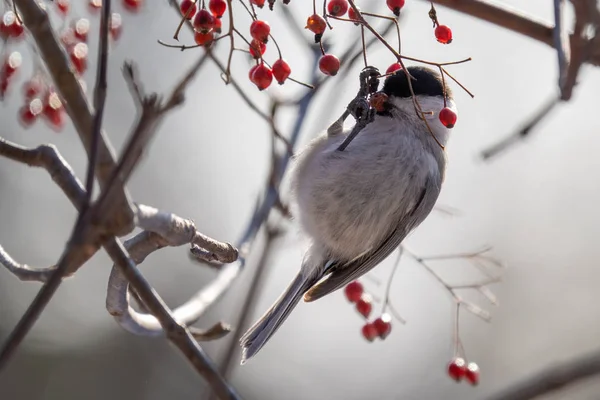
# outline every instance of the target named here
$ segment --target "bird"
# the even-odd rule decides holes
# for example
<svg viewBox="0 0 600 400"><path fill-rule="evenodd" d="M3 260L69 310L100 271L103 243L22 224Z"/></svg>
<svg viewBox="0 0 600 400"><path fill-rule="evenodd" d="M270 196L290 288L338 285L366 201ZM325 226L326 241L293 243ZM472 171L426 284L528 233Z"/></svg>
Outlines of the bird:
<svg viewBox="0 0 600 400"><path fill-rule="evenodd" d="M343 151L337 149L350 133L350 129L325 132L314 139L294 156L294 165L291 172L291 194L300 228L310 241L298 273L285 290L262 317L240 337L243 365L260 351L303 298L305 302L312 302L337 290L367 273L391 254L413 230L419 226L431 212L439 196L445 176L447 162L445 148L451 131L439 119L439 112L446 107L458 113L451 91L438 71L422 66L411 66L406 68L411 77L412 93L406 72L402 69L387 77L380 92L387 96L384 106L376 112L372 121L364 127ZM418 112L413 100L417 101L423 113Z"/></svg>

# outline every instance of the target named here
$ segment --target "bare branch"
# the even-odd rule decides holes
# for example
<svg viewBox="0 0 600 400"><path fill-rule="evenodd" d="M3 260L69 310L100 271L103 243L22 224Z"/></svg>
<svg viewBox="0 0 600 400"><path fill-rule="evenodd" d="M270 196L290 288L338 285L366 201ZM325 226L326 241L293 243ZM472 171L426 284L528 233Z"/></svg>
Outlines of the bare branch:
<svg viewBox="0 0 600 400"><path fill-rule="evenodd" d="M64 158L60 154L54 145L42 145L32 149L26 148L8 141L0 137L0 156L35 167L40 167L45 169L53 180L65 194L74 206L79 210L85 201L85 190L82 184L77 178L73 170Z"/></svg>
<svg viewBox="0 0 600 400"><path fill-rule="evenodd" d="M563 88L566 76L566 69L568 64L567 53L565 48L563 24L562 23L564 11L564 0L553 0L554 4L554 18L555 24L553 30L553 44L557 52L558 68L558 87Z"/></svg>
<svg viewBox="0 0 600 400"><path fill-rule="evenodd" d="M596 350L595 352L589 353L582 356L550 367L522 380L521 382L502 390L498 393L487 398L487 400L530 400L577 383L581 380L587 378L600 374L600 351Z"/></svg>
<svg viewBox="0 0 600 400"><path fill-rule="evenodd" d="M554 31L554 27L548 23L537 19L513 8L506 5L502 5L485 0L433 0L434 3L447 7L515 32L546 44L555 48ZM589 63L596 66L600 66L600 40L596 40L591 48L589 56L585 62ZM588 7L587 11L591 17L597 21L598 15L597 9L590 9L595 0L571 0L574 5L578 2L586 2ZM571 42L572 61L574 50L573 43Z"/></svg>
<svg viewBox="0 0 600 400"><path fill-rule="evenodd" d="M484 0L432 0L435 3L472 16L539 41L550 46L554 46L553 35L553 27L549 24L537 19L507 5L496 2L492 3Z"/></svg>
<svg viewBox="0 0 600 400"><path fill-rule="evenodd" d="M87 170L85 187L86 195L85 207L88 207L91 201L93 193L93 184L98 156L98 149L99 145L107 93L107 75L108 53L109 27L109 21L111 17L111 0L102 0L102 12L100 21L97 72L96 82L94 92L94 103L95 113L93 117L92 130L90 133L92 139Z"/></svg>
<svg viewBox="0 0 600 400"><path fill-rule="evenodd" d="M53 266L45 268L39 268L31 267L25 264L21 264L14 260L4 249L0 244L0 264L7 268L7 270L15 275L19 279L23 281L28 281L45 282L52 274L57 269Z"/></svg>
<svg viewBox="0 0 600 400"><path fill-rule="evenodd" d="M522 141L527 138L538 124L553 110L560 100L558 97L553 97L543 105L541 109L537 111L531 119L518 131L502 139L495 144L487 148L480 153L483 160L487 160L500 154L508 149L517 143Z"/></svg>
<svg viewBox="0 0 600 400"><path fill-rule="evenodd" d="M105 245L106 251L135 290L137 294L147 308L160 322L169 339L183 354L192 364L196 371L205 378L215 393L222 399L236 400L240 398L219 373L217 367L214 363L199 346L191 332L184 326L176 322L176 318L147 281L140 273L136 267L134 262L128 255L122 244L115 238L110 238Z"/></svg>
<svg viewBox="0 0 600 400"><path fill-rule="evenodd" d="M50 175L53 180L62 190L76 208L80 210L85 202L85 191L82 184L77 178L72 169L53 145L42 145L33 149L29 149L10 142L0 137L0 155L15 161L27 164L27 165L44 168ZM7 269L20 279L26 281L33 281L46 282L51 275L56 270L55 266L44 268L33 268L25 264L21 264L17 262L0 246L0 264L4 265Z"/></svg>
<svg viewBox="0 0 600 400"><path fill-rule="evenodd" d="M125 242L125 247L135 263L139 265L150 253L167 246L179 246L194 242L198 235L192 222L179 217L173 214L163 213L148 206L138 205L141 224L147 230L138 234ZM132 308L129 303L128 283L121 270L113 266L109 280L107 291L106 307L109 312L123 328L134 334L148 336L159 336L164 334L161 324L152 314L139 313ZM177 308L173 313L175 320L185 326L190 325L197 321L210 305L215 301L216 297L202 289L183 305ZM215 243L220 250L227 248L221 255L221 260L237 260L237 250L228 244L222 244L203 235L210 247ZM220 274L230 275L225 267ZM217 278L216 281L224 281ZM215 258L219 258L213 253Z"/></svg>
<svg viewBox="0 0 600 400"><path fill-rule="evenodd" d="M182 218L170 213L161 212L154 208L139 204L138 203L136 212L137 222L137 226L145 230L157 233L163 237L169 245L176 246L191 243L211 252L215 260L222 263L231 263L238 259L238 250L230 244L221 242L202 234L196 230L193 222Z"/></svg>

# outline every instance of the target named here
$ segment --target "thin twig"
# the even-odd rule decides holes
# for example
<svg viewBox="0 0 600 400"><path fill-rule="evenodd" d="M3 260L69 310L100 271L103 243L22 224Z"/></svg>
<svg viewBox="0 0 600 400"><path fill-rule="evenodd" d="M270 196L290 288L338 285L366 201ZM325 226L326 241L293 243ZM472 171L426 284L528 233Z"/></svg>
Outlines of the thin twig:
<svg viewBox="0 0 600 400"><path fill-rule="evenodd" d="M548 101L547 101L539 111L519 130L513 134L501 140L495 144L485 149L481 154L482 159L488 160L501 153L515 144L522 141L526 138L530 136L530 134L539 123L553 110L560 100L558 97L553 97Z"/></svg>
<svg viewBox="0 0 600 400"><path fill-rule="evenodd" d="M563 37L563 28L562 24L564 4L564 0L553 0L554 6L554 19L555 23L553 31L553 42L557 53L558 69L558 86L562 91L566 76L567 60Z"/></svg>
<svg viewBox="0 0 600 400"><path fill-rule="evenodd" d="M111 0L103 0L100 24L100 28L98 52L97 73L94 94L94 112L91 136L92 138L85 184L86 198L85 207L88 207L93 195L94 179L96 166L98 155L98 150L102 126L102 121L106 102L107 84L108 49L109 37L109 23L111 16Z"/></svg>
<svg viewBox="0 0 600 400"><path fill-rule="evenodd" d="M218 371L218 368L198 344L193 335L186 327L178 324L169 309L144 277L140 273L122 245L116 238L112 238L106 244L105 249L111 258L119 268L149 311L159 320L170 341L175 345L192 364L195 370L206 379L210 386L221 399L239 400L240 398L234 390L224 379Z"/></svg>
<svg viewBox="0 0 600 400"><path fill-rule="evenodd" d="M519 382L513 385L509 385L508 388L500 390L497 394L490 396L485 400L530 400L577 383L584 379L600 374L600 351L597 350L581 356L543 369L543 370L523 379Z"/></svg>

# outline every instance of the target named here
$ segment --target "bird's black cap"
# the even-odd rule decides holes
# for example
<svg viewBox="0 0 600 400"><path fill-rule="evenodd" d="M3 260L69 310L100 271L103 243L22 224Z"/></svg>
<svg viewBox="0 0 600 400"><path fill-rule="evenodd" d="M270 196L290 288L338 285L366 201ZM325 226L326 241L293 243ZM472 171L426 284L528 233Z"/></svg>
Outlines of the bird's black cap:
<svg viewBox="0 0 600 400"><path fill-rule="evenodd" d="M426 67L418 66L407 67L408 72L413 76L412 85L415 95L419 95L438 96L443 97L444 93L442 79L438 71ZM402 70L398 70L396 73L386 78L382 91L389 96L393 96L405 98L411 97L411 94L406 73ZM445 92L447 98L452 99L452 93L447 84Z"/></svg>

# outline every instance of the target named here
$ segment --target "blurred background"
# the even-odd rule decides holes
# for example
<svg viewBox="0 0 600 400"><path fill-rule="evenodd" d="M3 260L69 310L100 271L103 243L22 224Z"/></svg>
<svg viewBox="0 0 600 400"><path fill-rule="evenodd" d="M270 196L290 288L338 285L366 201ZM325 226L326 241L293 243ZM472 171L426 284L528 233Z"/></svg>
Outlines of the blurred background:
<svg viewBox="0 0 600 400"><path fill-rule="evenodd" d="M490 307L480 295L468 297L493 313L489 324L462 312L461 335L469 359L480 364L482 380L477 387L453 382L446 374L446 364L452 357L452 301L446 290L421 267L405 258L394 278L391 300L408 324L395 321L389 338L369 344L361 335L362 320L340 291L314 303L300 305L260 354L242 367L234 335L202 345L217 363L222 363L231 347L236 348L229 380L245 399L408 399L482 399L545 367L599 348L600 320L597 315L600 248L595 242L600 235L598 169L600 73L584 66L573 100L559 107L539 125L532 138L489 162L479 160L479 151L520 127L556 90L556 53L545 45L438 6L438 19L453 29L454 41L448 47L436 43L424 1L407 1L401 25L404 54L428 60L449 61L472 57L474 61L448 69L475 94L474 100L453 84L460 115L447 149L449 160L446 182L438 204L460 210L454 218L435 211L405 243L412 252L422 256L472 251L493 244L493 255L507 264L503 282L492 287L501 305ZM62 286L0 379L0 399L208 399L211 394L180 353L165 340L135 337L119 327L105 309L105 293L111 262L101 251L88 264ZM187 92L187 102L168 117L128 187L135 200L195 221L199 231L223 241L236 242L245 228L269 172L271 138L268 126L241 101L234 89L224 85L215 66L208 62ZM122 147L137 114L120 71L124 60L134 60L147 90L166 94L202 50L179 51L157 45L157 38L170 42L179 19L167 1L147 2L139 15L122 12L124 27L121 39L113 46L109 61L109 91L104 126L117 151ZM76 216L75 210L45 172L0 158L0 243L18 261L40 267L54 264L64 248ZM162 250L150 256L140 268L171 307L178 305L215 276L217 272L190 262L186 246ZM82 179L86 166L85 152L70 123L57 135L41 123L25 131L16 120L22 99L18 84L0 107L0 136L25 146L54 143ZM266 271L246 324L258 318L283 290L300 266L305 244L295 223L282 223L286 233L271 243ZM304 144L337 118L357 90L358 63L347 81L331 79L309 108L299 145ZM261 232L244 272L227 294L195 326L209 327L219 320L237 322L265 242ZM0 339L5 340L41 285L21 282L5 270L0 270ZM296 79L309 80L313 53L288 31L277 4L275 12L258 11L269 22ZM463 283L482 278L475 269L462 261L432 264L449 283ZM600 380L589 379L545 399L600 399ZM247 82L248 60L243 53L235 53L233 74L259 105L267 106L267 96ZM335 23L331 52L340 54L359 31L352 24ZM552 21L552 2L545 0L506 2L544 20ZM384 69L395 60L379 45L369 52L369 63ZM268 89L282 98L294 98L307 90L291 82ZM292 1L289 6L301 25L312 10L304 1ZM386 282L397 253L373 271L372 277ZM276 121L287 135L297 114L292 107ZM387 10L383 1L360 1L362 10ZM365 278L367 290L381 297L386 286ZM23 79L28 77L32 62L26 46L21 46L24 57ZM245 31L250 18L237 6L236 23ZM75 15L87 16L86 2L72 2ZM182 30L181 43L194 43L190 32ZM99 17L90 17L95 44ZM228 43L216 49L221 60L227 56ZM90 65L96 63L96 46L91 44ZM89 88L93 88L94 72L84 75ZM275 60L274 47L266 54Z"/></svg>

